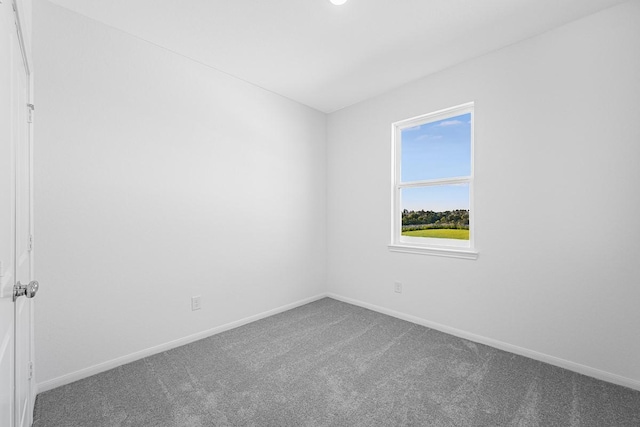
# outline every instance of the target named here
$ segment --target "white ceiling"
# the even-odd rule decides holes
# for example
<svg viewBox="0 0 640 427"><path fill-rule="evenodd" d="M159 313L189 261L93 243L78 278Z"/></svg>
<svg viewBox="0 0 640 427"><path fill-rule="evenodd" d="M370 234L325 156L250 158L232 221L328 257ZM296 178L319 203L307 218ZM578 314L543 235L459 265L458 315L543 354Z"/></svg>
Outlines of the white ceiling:
<svg viewBox="0 0 640 427"><path fill-rule="evenodd" d="M209 66L324 112L331 112L377 95L408 82L466 60L546 31L626 0L349 0L344 6L334 6L327 0L80 0L50 0L55 3L138 37L196 60Z"/></svg>

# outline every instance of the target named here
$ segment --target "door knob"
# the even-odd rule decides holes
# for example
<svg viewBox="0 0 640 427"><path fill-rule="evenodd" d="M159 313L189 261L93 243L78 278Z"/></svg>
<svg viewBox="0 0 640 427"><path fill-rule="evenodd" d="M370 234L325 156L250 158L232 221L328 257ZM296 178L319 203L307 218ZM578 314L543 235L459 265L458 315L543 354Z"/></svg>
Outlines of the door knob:
<svg viewBox="0 0 640 427"><path fill-rule="evenodd" d="M14 287L14 291L13 300L14 301L19 297L24 295L28 298L34 298L39 288L39 283L36 281L32 281L26 285L21 284L19 280Z"/></svg>

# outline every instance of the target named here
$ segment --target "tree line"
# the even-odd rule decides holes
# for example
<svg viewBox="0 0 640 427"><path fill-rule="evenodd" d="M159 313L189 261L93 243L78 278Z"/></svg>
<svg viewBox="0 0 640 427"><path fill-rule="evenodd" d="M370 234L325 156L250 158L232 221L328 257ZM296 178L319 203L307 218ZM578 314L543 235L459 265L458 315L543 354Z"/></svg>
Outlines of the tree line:
<svg viewBox="0 0 640 427"><path fill-rule="evenodd" d="M456 210L440 212L420 210L418 211L404 209L402 212L402 225L403 231L409 231L423 229L469 229L469 210Z"/></svg>

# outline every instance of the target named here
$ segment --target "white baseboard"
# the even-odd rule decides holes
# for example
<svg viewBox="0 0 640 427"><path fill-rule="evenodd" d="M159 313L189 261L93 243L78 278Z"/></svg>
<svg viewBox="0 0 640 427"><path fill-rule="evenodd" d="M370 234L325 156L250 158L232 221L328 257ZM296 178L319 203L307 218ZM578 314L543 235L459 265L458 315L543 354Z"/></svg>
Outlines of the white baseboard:
<svg viewBox="0 0 640 427"><path fill-rule="evenodd" d="M549 355L503 342L493 339L429 321L428 320L357 300L332 293L328 293L327 296L334 299L414 323L455 336L529 358L573 371L588 376L601 380L633 389L640 390L640 381L629 378Z"/></svg>
<svg viewBox="0 0 640 427"><path fill-rule="evenodd" d="M178 347L273 315L298 307L323 298L328 297L347 303L365 308L462 338L563 368L598 379L630 388L640 391L640 381L635 380L587 366L482 336L426 320L419 317L410 315L333 293L318 295L289 304L188 336L133 353L36 384L36 390L35 394L47 391L137 360Z"/></svg>
<svg viewBox="0 0 640 427"><path fill-rule="evenodd" d="M326 294L322 294L301 300L232 322L210 329L136 352L101 363L49 380L36 384L35 395L88 377L117 367L140 359L191 343L252 322L298 307L326 297Z"/></svg>

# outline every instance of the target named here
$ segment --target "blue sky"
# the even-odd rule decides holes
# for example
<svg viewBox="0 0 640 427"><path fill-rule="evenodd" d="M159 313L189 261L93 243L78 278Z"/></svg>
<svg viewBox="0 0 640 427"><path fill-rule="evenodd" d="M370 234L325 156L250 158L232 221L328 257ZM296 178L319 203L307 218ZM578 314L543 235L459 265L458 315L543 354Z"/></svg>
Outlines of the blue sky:
<svg viewBox="0 0 640 427"><path fill-rule="evenodd" d="M405 182L443 178L466 176L470 175L471 137L471 114L461 115L402 130L401 135L401 180ZM430 187L412 188L402 189L402 209L415 210L419 209L438 211L458 209L469 209L469 189L467 184Z"/></svg>

